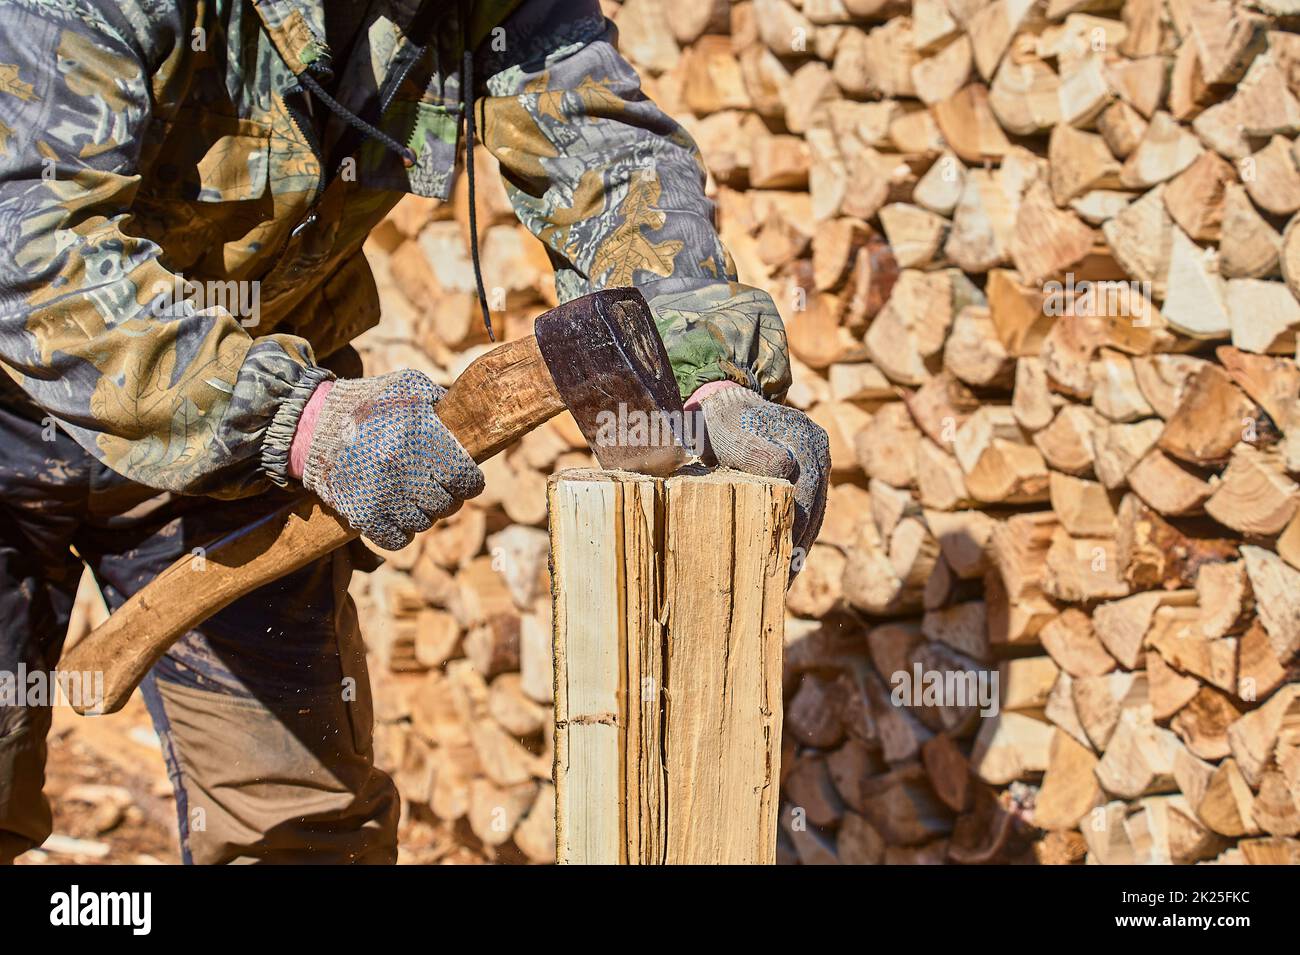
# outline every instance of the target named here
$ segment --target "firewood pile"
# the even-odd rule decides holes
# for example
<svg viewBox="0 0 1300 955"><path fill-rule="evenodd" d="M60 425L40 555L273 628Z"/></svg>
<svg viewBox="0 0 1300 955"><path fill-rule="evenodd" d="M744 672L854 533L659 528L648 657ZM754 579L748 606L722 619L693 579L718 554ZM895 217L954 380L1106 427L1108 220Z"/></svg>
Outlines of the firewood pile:
<svg viewBox="0 0 1300 955"><path fill-rule="evenodd" d="M810 863L1300 862L1300 368L1295 360L1300 301L1300 7L1288 0L748 0L632 0L604 4L649 95L686 126L702 148L723 236L743 281L769 290L785 316L795 372L789 399L830 432L834 465L827 520L788 598L780 858ZM487 492L356 584L377 688L379 757L395 773L412 822L454 834L468 856L505 861L549 861L554 850L545 475L593 462L572 420L556 420L487 465ZM469 257L465 183L452 204L404 200L369 241L386 317L362 342L371 374L410 365L446 383L485 346ZM499 330L515 338L556 298L545 251L514 219L490 157L480 151L477 219L485 277Z"/></svg>

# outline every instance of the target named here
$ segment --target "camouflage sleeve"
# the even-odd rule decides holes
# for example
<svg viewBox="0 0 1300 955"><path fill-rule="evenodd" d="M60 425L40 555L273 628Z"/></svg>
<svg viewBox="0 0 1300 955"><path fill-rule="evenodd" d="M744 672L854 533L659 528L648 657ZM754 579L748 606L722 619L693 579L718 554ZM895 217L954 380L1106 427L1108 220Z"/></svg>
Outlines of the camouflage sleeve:
<svg viewBox="0 0 1300 955"><path fill-rule="evenodd" d="M684 397L706 382L731 379L773 398L782 396L791 382L784 329L775 305L768 293L739 283L730 257L716 233L713 204L704 196L705 170L691 137L642 93L636 73L617 51L614 27L602 17L597 0L527 0L479 46L479 58L487 62L486 96L478 105L483 143L499 159L517 217L546 244L557 270L557 285L562 301L604 287L636 285L648 297Z"/></svg>
<svg viewBox="0 0 1300 955"><path fill-rule="evenodd" d="M297 409L327 372L316 368L307 342L289 335L254 338L223 308L196 311L186 300L162 308L180 280L160 264L158 245L132 234L129 210L138 185L138 149L151 117L148 56L91 4L0 0L0 367L85 448L112 469L146 485L179 492L237 496L265 489L269 475L283 470Z"/></svg>

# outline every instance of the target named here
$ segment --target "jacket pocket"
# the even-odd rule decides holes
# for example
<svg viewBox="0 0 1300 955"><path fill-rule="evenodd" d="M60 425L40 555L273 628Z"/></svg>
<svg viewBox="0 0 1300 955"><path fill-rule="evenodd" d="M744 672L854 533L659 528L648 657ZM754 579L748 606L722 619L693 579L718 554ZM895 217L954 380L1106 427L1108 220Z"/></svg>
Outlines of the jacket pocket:
<svg viewBox="0 0 1300 955"><path fill-rule="evenodd" d="M151 167L142 184L142 194L153 197L217 203L258 199L265 193L268 182L271 129L269 125L251 120L197 111L171 121L158 120L149 135L161 140Z"/></svg>

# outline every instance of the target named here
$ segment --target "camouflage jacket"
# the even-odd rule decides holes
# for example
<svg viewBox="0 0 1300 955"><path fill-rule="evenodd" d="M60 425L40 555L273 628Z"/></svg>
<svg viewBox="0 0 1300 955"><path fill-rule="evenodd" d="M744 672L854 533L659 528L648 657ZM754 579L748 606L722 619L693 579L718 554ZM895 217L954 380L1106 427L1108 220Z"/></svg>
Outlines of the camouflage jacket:
<svg viewBox="0 0 1300 955"><path fill-rule="evenodd" d="M406 192L445 199L451 191L463 108L460 67L466 36L475 48L475 113L482 142L499 159L518 218L548 247L564 299L601 287L636 284L649 298L684 395L706 381L730 378L776 397L789 385L784 331L770 296L737 283L732 262L716 235L698 153L687 135L644 96L595 0L494 0L473 4L470 24L459 23L458 4L371 0L349 56L337 61L327 45L321 0L0 0L0 365L28 396L106 465L140 483L174 491L238 497L283 481L288 447L304 400L328 372L316 365L379 320L377 293L360 248L368 232ZM302 73L331 84L340 103L415 152L413 166L373 139L360 139L303 90Z"/></svg>

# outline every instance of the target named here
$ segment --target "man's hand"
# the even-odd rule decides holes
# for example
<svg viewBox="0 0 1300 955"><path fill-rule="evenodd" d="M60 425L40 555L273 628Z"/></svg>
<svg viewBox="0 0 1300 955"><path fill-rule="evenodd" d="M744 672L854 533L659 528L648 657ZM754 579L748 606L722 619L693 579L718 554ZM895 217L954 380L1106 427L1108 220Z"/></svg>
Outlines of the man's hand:
<svg viewBox="0 0 1300 955"><path fill-rule="evenodd" d="M830 466L829 443L826 432L804 414L796 409L770 402L751 390L730 381L702 386L688 401L688 407L698 404L704 418L710 444L720 464L750 473L789 480L795 485L794 555L791 577L797 572L817 536L823 519Z"/></svg>
<svg viewBox="0 0 1300 955"><path fill-rule="evenodd" d="M408 369L381 376L326 383L317 390L299 422L294 447L305 446L305 460L301 474L304 485L342 515L352 527L382 549L397 550L410 543L414 534L428 529L434 521L455 511L462 501L483 491L484 477L474 461L436 415L435 405L446 392L420 372ZM321 398L319 389L329 389Z"/></svg>

